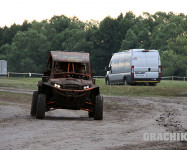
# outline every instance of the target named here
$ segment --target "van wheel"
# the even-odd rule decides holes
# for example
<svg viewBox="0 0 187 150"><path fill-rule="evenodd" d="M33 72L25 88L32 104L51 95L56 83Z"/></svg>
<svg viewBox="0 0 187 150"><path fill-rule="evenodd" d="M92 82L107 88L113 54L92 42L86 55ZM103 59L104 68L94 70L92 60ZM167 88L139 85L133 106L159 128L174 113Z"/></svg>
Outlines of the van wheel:
<svg viewBox="0 0 187 150"><path fill-rule="evenodd" d="M111 84L110 83L109 79L106 79L106 84L107 86Z"/></svg>
<svg viewBox="0 0 187 150"><path fill-rule="evenodd" d="M126 87L128 84L128 83L126 79L124 79L124 83L123 83Z"/></svg>
<svg viewBox="0 0 187 150"><path fill-rule="evenodd" d="M96 95L95 107L94 120L102 120L103 118L103 97L99 95L97 97Z"/></svg>
<svg viewBox="0 0 187 150"><path fill-rule="evenodd" d="M133 86L137 86L139 84L135 83L130 84Z"/></svg>
<svg viewBox="0 0 187 150"><path fill-rule="evenodd" d="M38 119L44 119L45 115L46 105L46 95L44 94L39 94L37 101L36 117Z"/></svg>
<svg viewBox="0 0 187 150"><path fill-rule="evenodd" d="M149 86L156 86L158 84L156 83L149 83Z"/></svg>

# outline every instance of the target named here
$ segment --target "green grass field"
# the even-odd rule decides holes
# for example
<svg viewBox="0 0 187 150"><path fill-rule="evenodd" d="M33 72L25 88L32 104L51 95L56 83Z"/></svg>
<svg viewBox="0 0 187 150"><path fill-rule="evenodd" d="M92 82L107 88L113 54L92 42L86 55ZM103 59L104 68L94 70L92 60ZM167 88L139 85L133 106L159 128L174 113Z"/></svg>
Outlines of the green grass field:
<svg viewBox="0 0 187 150"><path fill-rule="evenodd" d="M100 88L100 90L101 94L108 95L127 96L187 96L187 80L186 82L182 81L161 81L161 83L158 83L157 86L127 86L119 85L121 86L114 85L110 86L106 86L105 83L104 79L96 79L96 83ZM0 78L0 87L11 87L27 89L33 89L33 90L37 89L37 82L42 79L40 78Z"/></svg>
<svg viewBox="0 0 187 150"><path fill-rule="evenodd" d="M127 86L119 85L106 86L105 83L104 79L97 79L96 82L96 84L100 86L101 94L110 95L129 96L187 96L187 80L186 82L182 81L161 81L161 83L158 83L157 86Z"/></svg>
<svg viewBox="0 0 187 150"><path fill-rule="evenodd" d="M37 89L37 84L40 79L41 81L41 78L19 78L14 77L10 78L0 78L0 87L13 87L18 88L29 89L33 89L33 90Z"/></svg>

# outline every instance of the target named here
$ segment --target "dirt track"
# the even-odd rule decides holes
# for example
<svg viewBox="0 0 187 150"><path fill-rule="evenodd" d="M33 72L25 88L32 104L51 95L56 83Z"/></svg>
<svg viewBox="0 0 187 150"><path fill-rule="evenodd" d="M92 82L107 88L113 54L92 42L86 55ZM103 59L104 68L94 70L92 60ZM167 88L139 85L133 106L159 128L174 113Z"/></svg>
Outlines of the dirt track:
<svg viewBox="0 0 187 150"><path fill-rule="evenodd" d="M115 149L119 150L128 149L148 149L146 150L155 149L187 149L187 142L157 142L143 141L143 134L152 132L156 133L171 132L187 132L187 121L185 121L187 112L187 101L186 97L171 98L149 97L122 97L104 96L104 121L94 121L93 119L89 118L87 112L83 111L57 110L46 113L46 118L43 120L37 120L30 116L30 102L26 102L21 104L14 101L15 102L6 101L0 98L0 149L5 150L10 149L28 149L32 150L37 149L50 149L57 150L61 149L65 150L68 149L73 150L86 149L107 149L111 150Z"/></svg>

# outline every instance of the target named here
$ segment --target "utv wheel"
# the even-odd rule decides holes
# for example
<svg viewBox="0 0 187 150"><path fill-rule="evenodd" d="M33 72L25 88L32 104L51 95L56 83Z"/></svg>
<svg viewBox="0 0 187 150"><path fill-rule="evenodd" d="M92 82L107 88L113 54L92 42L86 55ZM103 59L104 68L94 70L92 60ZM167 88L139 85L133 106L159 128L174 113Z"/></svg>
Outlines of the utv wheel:
<svg viewBox="0 0 187 150"><path fill-rule="evenodd" d="M37 103L38 95L38 91L34 91L36 92L33 92L33 94L31 106L31 111L30 112L31 116L36 116Z"/></svg>
<svg viewBox="0 0 187 150"><path fill-rule="evenodd" d="M97 96L96 97L95 104L95 108L94 119L97 120L102 120L103 118L103 97L99 95Z"/></svg>
<svg viewBox="0 0 187 150"><path fill-rule="evenodd" d="M42 94L39 94L37 101L36 117L38 119L44 119L45 115L46 105L46 95Z"/></svg>
<svg viewBox="0 0 187 150"><path fill-rule="evenodd" d="M94 112L88 112L89 119L90 118L94 118Z"/></svg>

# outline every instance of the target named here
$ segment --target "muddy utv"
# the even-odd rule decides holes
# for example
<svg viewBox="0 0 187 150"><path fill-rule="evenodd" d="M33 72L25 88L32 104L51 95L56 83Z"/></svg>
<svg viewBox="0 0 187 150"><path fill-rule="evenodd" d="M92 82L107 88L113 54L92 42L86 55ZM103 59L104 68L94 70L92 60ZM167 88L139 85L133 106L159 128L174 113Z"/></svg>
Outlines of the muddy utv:
<svg viewBox="0 0 187 150"><path fill-rule="evenodd" d="M77 52L51 51L48 60L47 66L41 81L38 82L38 90L33 93L31 108L31 116L36 116L37 119L43 119L45 116L45 112L56 109L64 109L79 110L83 110L88 111L88 117L92 117L96 120L103 120L103 98L100 94L99 87L95 85L95 83L91 75L90 58L89 53Z"/></svg>

